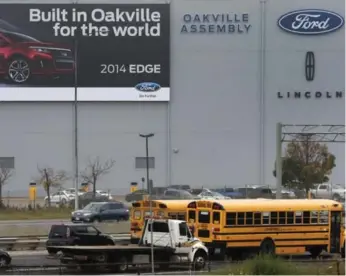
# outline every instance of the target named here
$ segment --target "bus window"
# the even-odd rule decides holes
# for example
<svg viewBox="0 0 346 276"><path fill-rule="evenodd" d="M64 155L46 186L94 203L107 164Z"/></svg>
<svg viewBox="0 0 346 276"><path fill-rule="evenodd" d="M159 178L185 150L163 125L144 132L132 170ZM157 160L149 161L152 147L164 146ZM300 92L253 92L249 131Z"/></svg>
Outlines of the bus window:
<svg viewBox="0 0 346 276"><path fill-rule="evenodd" d="M151 212L149 211L145 211L144 213L144 217L150 217L151 216Z"/></svg>
<svg viewBox="0 0 346 276"><path fill-rule="evenodd" d="M172 212L168 213L168 217L172 219L177 219L177 213L170 213Z"/></svg>
<svg viewBox="0 0 346 276"><path fill-rule="evenodd" d="M186 217L185 213L178 213L177 215L177 219L180 220L185 220L186 218Z"/></svg>
<svg viewBox="0 0 346 276"><path fill-rule="evenodd" d="M302 222L302 212L300 211L296 211L295 214L295 223L297 224L301 224Z"/></svg>
<svg viewBox="0 0 346 276"><path fill-rule="evenodd" d="M294 212L287 212L287 224L293 224L294 222Z"/></svg>
<svg viewBox="0 0 346 276"><path fill-rule="evenodd" d="M198 222L201 223L210 223L210 212L206 211L199 211L198 216Z"/></svg>
<svg viewBox="0 0 346 276"><path fill-rule="evenodd" d="M256 212L255 214L254 212L254 224L256 225L260 225L261 223L261 213L260 212Z"/></svg>
<svg viewBox="0 0 346 276"><path fill-rule="evenodd" d="M192 222L195 222L196 220L196 211L189 210L189 223L192 219Z"/></svg>
<svg viewBox="0 0 346 276"><path fill-rule="evenodd" d="M318 211L311 211L311 223L313 224L317 224L318 222Z"/></svg>
<svg viewBox="0 0 346 276"><path fill-rule="evenodd" d="M262 217L263 215L263 224L269 224L270 215L269 212L263 212Z"/></svg>
<svg viewBox="0 0 346 276"><path fill-rule="evenodd" d="M271 217L270 224L278 224L278 216L277 212L271 212Z"/></svg>
<svg viewBox="0 0 346 276"><path fill-rule="evenodd" d="M253 213L251 212L246 212L246 225L252 225L253 223Z"/></svg>
<svg viewBox="0 0 346 276"><path fill-rule="evenodd" d="M303 214L303 223L306 224L310 224L310 212L308 211L304 211Z"/></svg>
<svg viewBox="0 0 346 276"><path fill-rule="evenodd" d="M244 225L245 223L245 213L243 212L239 212L238 215L237 224L240 225Z"/></svg>
<svg viewBox="0 0 346 276"><path fill-rule="evenodd" d="M213 212L213 224L220 224L220 212Z"/></svg>
<svg viewBox="0 0 346 276"><path fill-rule="evenodd" d="M157 214L159 217L164 217L164 212L162 211L158 211Z"/></svg>
<svg viewBox="0 0 346 276"><path fill-rule="evenodd" d="M279 224L286 224L286 212L279 212Z"/></svg>
<svg viewBox="0 0 346 276"><path fill-rule="evenodd" d="M141 218L141 211L137 210L139 211L134 211L134 215L133 216L135 220L140 220Z"/></svg>
<svg viewBox="0 0 346 276"><path fill-rule="evenodd" d="M328 224L329 218L329 212L327 211L320 211L319 214L319 223L322 224Z"/></svg>
<svg viewBox="0 0 346 276"><path fill-rule="evenodd" d="M226 213L226 225L236 225L236 213Z"/></svg>

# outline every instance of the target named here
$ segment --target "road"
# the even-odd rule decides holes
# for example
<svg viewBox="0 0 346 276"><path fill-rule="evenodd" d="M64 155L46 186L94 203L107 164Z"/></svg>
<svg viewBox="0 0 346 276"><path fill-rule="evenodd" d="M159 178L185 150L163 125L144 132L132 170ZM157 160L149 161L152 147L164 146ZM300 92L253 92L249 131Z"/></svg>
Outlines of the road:
<svg viewBox="0 0 346 276"><path fill-rule="evenodd" d="M45 220L46 219L42 220L1 220L0 223L1 226L18 225L22 225L20 226L27 225L51 225L57 223L66 223L70 222L70 220L56 219L49 219Z"/></svg>

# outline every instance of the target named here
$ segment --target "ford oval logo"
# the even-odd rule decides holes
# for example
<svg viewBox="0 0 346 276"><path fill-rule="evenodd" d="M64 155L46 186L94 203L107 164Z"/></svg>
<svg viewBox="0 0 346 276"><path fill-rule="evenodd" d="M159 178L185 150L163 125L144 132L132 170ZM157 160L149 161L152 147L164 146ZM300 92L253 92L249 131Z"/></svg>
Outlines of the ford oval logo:
<svg viewBox="0 0 346 276"><path fill-rule="evenodd" d="M157 91L161 88L159 84L152 82L142 82L144 83L140 83L135 86L136 89L141 92L153 92Z"/></svg>
<svg viewBox="0 0 346 276"><path fill-rule="evenodd" d="M290 12L283 15L278 19L278 24L280 28L288 32L295 33L295 34L312 35L324 34L332 32L337 30L344 25L344 18L340 15L336 13L330 11L318 9L307 9L303 10L299 10Z"/></svg>

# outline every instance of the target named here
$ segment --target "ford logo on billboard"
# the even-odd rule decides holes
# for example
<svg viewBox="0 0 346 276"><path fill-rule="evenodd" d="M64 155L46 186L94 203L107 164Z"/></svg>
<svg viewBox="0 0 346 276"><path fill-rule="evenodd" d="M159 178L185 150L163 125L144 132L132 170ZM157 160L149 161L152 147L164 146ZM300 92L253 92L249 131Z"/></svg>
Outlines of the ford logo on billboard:
<svg viewBox="0 0 346 276"><path fill-rule="evenodd" d="M287 13L281 16L278 20L278 24L280 28L288 32L296 34L309 35L315 35L324 34L336 31L344 25L344 18L340 15L334 12L318 9L306 9L302 10L298 10Z"/></svg>
<svg viewBox="0 0 346 276"><path fill-rule="evenodd" d="M152 82L143 82L138 84L134 87L139 91L142 92L155 92L159 90L161 88L159 84Z"/></svg>

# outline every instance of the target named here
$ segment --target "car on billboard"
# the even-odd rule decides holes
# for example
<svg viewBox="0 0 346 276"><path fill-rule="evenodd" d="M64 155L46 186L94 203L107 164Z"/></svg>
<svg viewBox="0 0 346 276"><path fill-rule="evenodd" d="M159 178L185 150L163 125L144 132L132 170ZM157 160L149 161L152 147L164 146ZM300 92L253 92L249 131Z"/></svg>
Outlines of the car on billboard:
<svg viewBox="0 0 346 276"><path fill-rule="evenodd" d="M72 48L62 45L56 43L42 42L34 38L24 34L16 32L12 32L4 30L0 30L0 74L6 78L11 82L17 84L26 84L33 76L50 77L73 76L74 70L74 60Z"/></svg>

